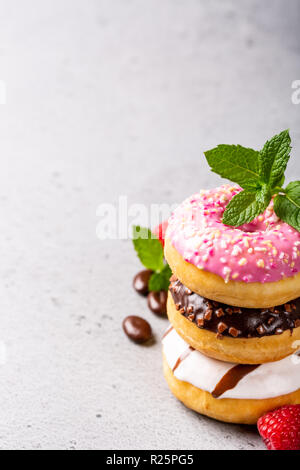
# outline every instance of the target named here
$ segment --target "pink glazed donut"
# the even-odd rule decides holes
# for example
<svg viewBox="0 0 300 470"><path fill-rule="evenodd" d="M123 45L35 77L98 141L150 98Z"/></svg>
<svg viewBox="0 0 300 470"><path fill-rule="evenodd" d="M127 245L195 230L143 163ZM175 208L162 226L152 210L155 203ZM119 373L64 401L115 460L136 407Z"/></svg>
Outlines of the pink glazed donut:
<svg viewBox="0 0 300 470"><path fill-rule="evenodd" d="M265 308L286 303L300 296L300 233L277 217L273 209L272 201L265 212L250 223L239 227L226 226L222 222L222 217L227 204L242 189L238 186L227 184L211 190L203 190L184 201L174 212L170 218L166 235L165 256L173 272L182 283L201 296L235 306L253 308Z"/></svg>

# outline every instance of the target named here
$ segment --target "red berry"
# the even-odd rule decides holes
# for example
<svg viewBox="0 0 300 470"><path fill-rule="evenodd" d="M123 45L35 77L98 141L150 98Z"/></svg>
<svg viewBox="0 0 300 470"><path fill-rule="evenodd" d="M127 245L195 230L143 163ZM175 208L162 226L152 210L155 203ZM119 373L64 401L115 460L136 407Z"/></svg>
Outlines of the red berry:
<svg viewBox="0 0 300 470"><path fill-rule="evenodd" d="M269 450L300 450L300 405L291 405L289 406L285 406L275 410L263 416L259 419L257 424L259 432Z"/></svg>
<svg viewBox="0 0 300 470"><path fill-rule="evenodd" d="M164 221L156 227L154 228L153 232L158 238L162 244L163 248L164 246L165 235L168 225L168 221Z"/></svg>

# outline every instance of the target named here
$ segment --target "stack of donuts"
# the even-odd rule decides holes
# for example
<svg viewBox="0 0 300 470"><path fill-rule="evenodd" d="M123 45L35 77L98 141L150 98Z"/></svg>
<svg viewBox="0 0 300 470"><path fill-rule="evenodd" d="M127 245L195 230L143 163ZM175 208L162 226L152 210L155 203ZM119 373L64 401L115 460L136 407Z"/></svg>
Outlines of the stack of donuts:
<svg viewBox="0 0 300 470"><path fill-rule="evenodd" d="M300 233L279 219L274 212L272 201L264 213L250 223L237 228L224 225L221 220L227 204L242 189L235 185L224 185L211 190L203 190L184 201L174 212L170 218L165 240L165 257L173 272L169 289L167 311L170 325L163 338L163 356L165 376L172 393L188 407L198 412L222 421L249 424L255 423L262 414L283 405L300 404Z"/></svg>

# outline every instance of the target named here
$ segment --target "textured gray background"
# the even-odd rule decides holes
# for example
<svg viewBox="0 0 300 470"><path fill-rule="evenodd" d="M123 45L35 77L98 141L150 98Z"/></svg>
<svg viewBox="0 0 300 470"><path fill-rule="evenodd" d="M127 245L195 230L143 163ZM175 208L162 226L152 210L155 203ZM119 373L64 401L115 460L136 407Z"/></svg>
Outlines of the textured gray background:
<svg viewBox="0 0 300 470"><path fill-rule="evenodd" d="M130 203L178 202L198 189L220 183L218 177L209 173L201 152L219 143L237 143L257 147L278 131L290 127L293 140L293 159L289 166L288 176L299 177L300 107L291 103L291 82L300 78L300 2L296 0L51 0L0 0L0 77L7 83L7 104L0 107L1 166L0 170L1 242L0 284L1 302L0 338L7 346L7 363L0 367L0 399L1 405L0 448L66 448L241 449L264 448L254 428L221 424L197 415L186 409L172 397L162 377L160 342L151 347L139 347L130 343L121 330L121 321L126 314L139 314L149 319L158 340L167 322L154 317L131 288L132 277L140 267L129 241L99 241L96 237L96 209L101 202L117 203L119 194L127 195Z"/></svg>

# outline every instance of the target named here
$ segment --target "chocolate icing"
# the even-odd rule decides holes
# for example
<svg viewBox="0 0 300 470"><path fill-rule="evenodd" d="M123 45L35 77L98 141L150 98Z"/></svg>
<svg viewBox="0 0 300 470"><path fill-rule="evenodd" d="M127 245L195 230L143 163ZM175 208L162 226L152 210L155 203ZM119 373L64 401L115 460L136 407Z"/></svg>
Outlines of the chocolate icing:
<svg viewBox="0 0 300 470"><path fill-rule="evenodd" d="M177 360L172 370L173 373L179 366L195 349L191 346L189 346L181 355Z"/></svg>
<svg viewBox="0 0 300 470"><path fill-rule="evenodd" d="M165 332L162 337L162 340L172 331L174 327L172 326L170 326Z"/></svg>
<svg viewBox="0 0 300 470"><path fill-rule="evenodd" d="M276 334L281 334L285 331L300 327L300 297L286 304L268 309L253 309L234 307L207 299L193 292L182 284L179 280L172 279L170 286L170 291L177 310L190 321L194 323L200 328L208 330L216 333L220 339L223 336L246 338L269 336Z"/></svg>
<svg viewBox="0 0 300 470"><path fill-rule="evenodd" d="M247 375L252 372L260 366L258 365L248 365L240 364L231 368L222 378L216 386L214 390L212 391L212 395L214 398L218 398L222 395L227 391L232 389Z"/></svg>

